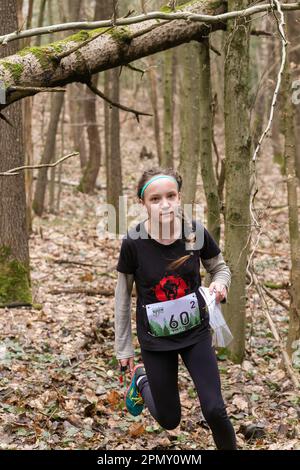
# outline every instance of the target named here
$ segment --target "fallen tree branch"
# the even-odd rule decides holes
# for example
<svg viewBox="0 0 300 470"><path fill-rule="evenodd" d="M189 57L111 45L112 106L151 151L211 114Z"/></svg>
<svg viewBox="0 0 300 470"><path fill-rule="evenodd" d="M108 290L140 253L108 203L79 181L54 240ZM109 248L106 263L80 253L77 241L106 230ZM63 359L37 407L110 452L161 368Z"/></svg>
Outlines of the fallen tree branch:
<svg viewBox="0 0 300 470"><path fill-rule="evenodd" d="M53 295L66 294L84 294L90 296L97 296L99 295L108 297L112 297L116 294L115 293L114 289L94 288L85 288L81 286L76 286L78 287L65 288L61 289L57 288L55 288L49 291L49 293ZM132 294L133 297L136 296L135 289L133 289Z"/></svg>
<svg viewBox="0 0 300 470"><path fill-rule="evenodd" d="M73 264L82 266L93 267L100 267L102 268L107 266L105 264L101 265L94 264L90 263L88 263L77 261L70 260L56 259L51 259L54 263L61 264Z"/></svg>

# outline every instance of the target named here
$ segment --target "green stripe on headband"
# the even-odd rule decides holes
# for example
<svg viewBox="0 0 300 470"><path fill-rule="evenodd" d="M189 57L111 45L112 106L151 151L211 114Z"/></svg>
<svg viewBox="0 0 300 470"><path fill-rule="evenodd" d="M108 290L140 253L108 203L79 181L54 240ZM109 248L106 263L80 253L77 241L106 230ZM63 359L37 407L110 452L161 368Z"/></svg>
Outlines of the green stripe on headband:
<svg viewBox="0 0 300 470"><path fill-rule="evenodd" d="M148 186L150 184L154 181L161 178L168 178L176 182L178 188L178 183L176 179L173 176L169 175L158 175L151 178L151 179L146 182L142 189L140 193L140 197L141 199L145 190Z"/></svg>

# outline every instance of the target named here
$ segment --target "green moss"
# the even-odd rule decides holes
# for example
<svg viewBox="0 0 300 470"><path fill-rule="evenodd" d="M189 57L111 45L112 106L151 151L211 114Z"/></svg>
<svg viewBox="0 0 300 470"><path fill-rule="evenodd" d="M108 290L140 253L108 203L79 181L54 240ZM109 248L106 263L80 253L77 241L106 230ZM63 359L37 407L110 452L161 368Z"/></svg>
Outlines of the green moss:
<svg viewBox="0 0 300 470"><path fill-rule="evenodd" d="M0 306L4 306L8 304L21 303L31 304L32 300L31 295L29 273L29 268L19 261L12 258L11 249L5 245L0 248Z"/></svg>
<svg viewBox="0 0 300 470"><path fill-rule="evenodd" d="M50 64L51 65L52 65L51 61L53 53L53 49L48 46L44 46L40 47L27 47L22 50L18 53L21 56L25 56L29 54L30 54L34 55L40 64L43 69L48 68Z"/></svg>
<svg viewBox="0 0 300 470"><path fill-rule="evenodd" d="M67 41L67 42L71 41L78 42L82 42L90 38L91 34L91 32L83 30L80 30L80 31L68 37L64 40L62 41Z"/></svg>
<svg viewBox="0 0 300 470"><path fill-rule="evenodd" d="M160 12L167 13L172 13L172 9L167 5L162 6L159 10Z"/></svg>
<svg viewBox="0 0 300 470"><path fill-rule="evenodd" d="M9 70L13 78L15 83L18 83L20 79L24 68L22 64L15 63L6 61L2 61L1 63L5 69Z"/></svg>
<svg viewBox="0 0 300 470"><path fill-rule="evenodd" d="M51 43L50 45L49 43L49 48L50 46L52 50L59 54L60 52L61 54L64 50L64 49L61 43Z"/></svg>
<svg viewBox="0 0 300 470"><path fill-rule="evenodd" d="M112 37L112 38L121 43L129 43L131 40L131 32L129 28L130 27L116 27L108 32Z"/></svg>

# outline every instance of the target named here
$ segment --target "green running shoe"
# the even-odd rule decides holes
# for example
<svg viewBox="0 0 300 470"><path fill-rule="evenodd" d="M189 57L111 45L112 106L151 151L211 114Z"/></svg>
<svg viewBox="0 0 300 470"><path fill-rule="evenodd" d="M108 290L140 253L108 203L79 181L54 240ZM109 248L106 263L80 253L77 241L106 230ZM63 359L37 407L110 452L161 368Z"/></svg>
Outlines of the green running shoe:
<svg viewBox="0 0 300 470"><path fill-rule="evenodd" d="M135 366L133 371L133 375L130 383L124 395L125 405L129 413L134 416L138 416L143 411L144 405L144 401L136 384L138 377L142 375L146 375L142 363Z"/></svg>

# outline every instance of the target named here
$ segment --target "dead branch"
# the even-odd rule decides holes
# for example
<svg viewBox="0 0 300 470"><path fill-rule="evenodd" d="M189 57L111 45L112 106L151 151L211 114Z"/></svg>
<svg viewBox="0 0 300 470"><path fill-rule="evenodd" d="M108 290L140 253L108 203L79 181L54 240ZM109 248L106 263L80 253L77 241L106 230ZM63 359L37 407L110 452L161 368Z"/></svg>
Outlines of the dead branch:
<svg viewBox="0 0 300 470"><path fill-rule="evenodd" d="M65 156L53 163L47 164L31 165L27 165L11 169L5 172L0 172L0 176L12 176L17 175L19 174L19 170L32 169L37 169L47 167L54 167L61 163L67 159L79 155L79 152L72 152L72 153Z"/></svg>
<svg viewBox="0 0 300 470"><path fill-rule="evenodd" d="M139 116L142 115L147 116L151 116L153 115L149 113L145 113L141 111L138 111L123 105L119 103L114 102L107 97L95 86L90 82L87 82L86 84L90 90L94 92L97 95L106 101L111 105L120 109L124 111L130 112L134 114L138 122L139 122Z"/></svg>

